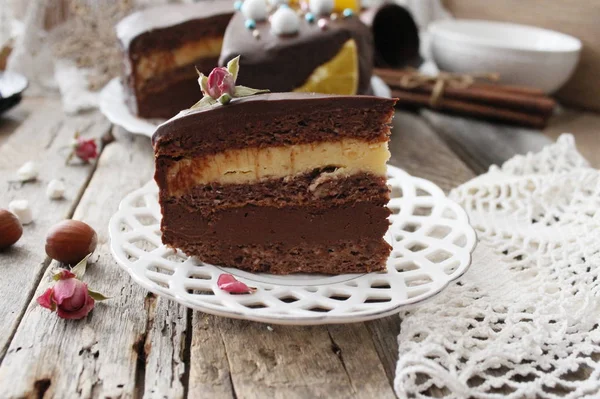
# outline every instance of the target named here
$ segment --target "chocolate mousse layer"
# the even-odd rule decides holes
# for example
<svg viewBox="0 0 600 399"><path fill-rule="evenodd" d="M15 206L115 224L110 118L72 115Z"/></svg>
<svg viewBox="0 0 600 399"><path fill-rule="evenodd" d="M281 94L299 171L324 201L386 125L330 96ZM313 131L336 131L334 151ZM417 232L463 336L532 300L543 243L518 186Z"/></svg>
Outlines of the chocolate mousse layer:
<svg viewBox="0 0 600 399"><path fill-rule="evenodd" d="M381 249L381 256L387 257L390 248L382 239L388 227L389 210L384 206L362 202L343 206L323 207L319 206L281 207L256 206L251 205L217 211L206 218L196 212L191 212L177 205L166 204L162 211L170 215L168 224L163 224L163 243L182 249L189 255L195 255L204 261L247 270L289 273L314 270L303 270L300 265L308 260L293 259L293 254L303 248L310 258L321 252L321 256L337 252L344 253L344 248L352 248L345 256L351 256L353 267L345 266L344 270L328 269L321 272L330 273L382 270L383 264L367 249L373 247ZM331 267L332 259L321 258L320 262ZM245 253L256 248L268 249L266 252ZM296 266L284 265L284 260Z"/></svg>

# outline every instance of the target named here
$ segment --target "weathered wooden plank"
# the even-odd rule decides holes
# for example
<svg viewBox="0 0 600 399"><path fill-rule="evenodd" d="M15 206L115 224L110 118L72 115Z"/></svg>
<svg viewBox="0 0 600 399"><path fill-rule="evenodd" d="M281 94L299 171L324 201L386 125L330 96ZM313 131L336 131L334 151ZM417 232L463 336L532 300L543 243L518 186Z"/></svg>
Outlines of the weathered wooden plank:
<svg viewBox="0 0 600 399"><path fill-rule="evenodd" d="M138 360L138 373L140 374L140 367L144 367L144 398L184 398L184 378L187 366L184 361L190 361L185 356L187 348L186 336L188 331L188 323L187 318L188 310L174 302L160 298L155 298L149 304L147 335L144 345L144 357ZM147 298L153 298L152 294L148 294Z"/></svg>
<svg viewBox="0 0 600 399"><path fill-rule="evenodd" d="M62 112L60 102L53 100L36 101L30 115L0 147L0 208L7 208L10 201L14 199L27 199L33 211L34 223L24 226L23 236L17 244L8 250L0 252L0 269L3 277L0 281L0 316L3 326L0 330L0 360L4 354L9 341L36 287L43 272L49 263L44 250L46 232L54 224L60 220L71 215L84 187L94 169L94 165L79 165L65 166L65 158L68 152L67 146L72 142L74 132L78 130L87 137L99 137L109 129L109 123L98 113L90 113L84 116L68 117ZM35 160L40 165L40 174L37 181L24 184L11 182L15 177L16 170L28 160ZM47 183L53 179L63 179L67 188L64 200L49 200L45 193Z"/></svg>
<svg viewBox="0 0 600 399"><path fill-rule="evenodd" d="M552 140L556 140L561 133L572 133L575 137L578 150L590 163L593 168L600 168L600 114L569 109L565 109L556 115L551 119L548 127L544 130L544 134Z"/></svg>
<svg viewBox="0 0 600 399"><path fill-rule="evenodd" d="M41 98L24 98L20 104L0 115L0 147L21 124L34 112L44 105L47 99Z"/></svg>
<svg viewBox="0 0 600 399"><path fill-rule="evenodd" d="M188 348L189 354L189 367L188 398L201 398L228 399L234 397L228 358L223 339L219 329L214 326L216 317L199 312L193 312L193 318L191 342Z"/></svg>
<svg viewBox="0 0 600 399"><path fill-rule="evenodd" d="M304 398L319 397L346 398L355 397L355 392L341 361L336 354L327 327L323 326L302 327L274 326L270 329L265 324L221 318L215 318L214 324L221 332L229 363L236 398Z"/></svg>
<svg viewBox="0 0 600 399"><path fill-rule="evenodd" d="M501 164L516 154L524 154L531 151L538 151L551 142L548 138L539 131L529 129L491 123L460 117L447 115L428 110L422 110L421 115L433 128L455 153L474 171L478 174L485 172L493 164Z"/></svg>
<svg viewBox="0 0 600 399"><path fill-rule="evenodd" d="M368 399L373 398L396 398L393 390L386 377L384 368L375 348L370 332L364 323L343 325L333 325L328 327L334 353L339 357L348 376L356 397ZM395 343L400 321L397 316L393 317L396 328L389 330L385 336L393 337Z"/></svg>
<svg viewBox="0 0 600 399"><path fill-rule="evenodd" d="M447 191L472 178L474 174L440 138L436 132L423 118L416 114L402 111L396 111L390 144L391 159L390 164L400 167L413 176L422 177L432 181Z"/></svg>
<svg viewBox="0 0 600 399"><path fill-rule="evenodd" d="M117 141L108 145L99 160L97 169L73 217L85 221L98 231L99 244L84 279L92 287L112 297L109 301L97 305L92 314L82 321L64 321L39 306L32 300L14 336L0 369L0 397L19 397L45 393L49 397L129 397L145 395L149 397L183 397L182 333L186 325L185 311L171 302L163 303L132 282L116 264L110 255L107 222L117 208L122 196L146 183L152 177L153 167L151 146L147 138L121 135ZM45 278L35 292L37 297L49 284Z"/></svg>

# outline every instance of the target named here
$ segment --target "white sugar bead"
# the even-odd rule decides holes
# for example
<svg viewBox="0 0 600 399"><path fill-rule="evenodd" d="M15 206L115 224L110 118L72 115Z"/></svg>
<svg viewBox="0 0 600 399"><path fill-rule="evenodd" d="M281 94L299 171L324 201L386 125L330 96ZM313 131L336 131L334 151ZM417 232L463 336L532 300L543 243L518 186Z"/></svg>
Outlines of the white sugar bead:
<svg viewBox="0 0 600 399"><path fill-rule="evenodd" d="M32 161L28 161L17 170L17 176L20 181L24 181L33 180L37 178L39 171L38 165Z"/></svg>
<svg viewBox="0 0 600 399"><path fill-rule="evenodd" d="M9 203L9 211L15 214L23 225L30 224L33 220L32 212L29 206L29 202L26 200L14 200Z"/></svg>
<svg viewBox="0 0 600 399"><path fill-rule="evenodd" d="M300 21L299 17L295 11L290 8L286 7L280 7L271 17L271 30L274 34L279 35L286 35L293 34L297 33L299 29Z"/></svg>
<svg viewBox="0 0 600 399"><path fill-rule="evenodd" d="M245 0L242 5L241 10L242 14L248 19L252 19L255 21L264 21L267 17L267 5L266 0Z"/></svg>
<svg viewBox="0 0 600 399"><path fill-rule="evenodd" d="M309 8L312 13L316 15L329 15L333 11L334 5L334 0L309 0Z"/></svg>
<svg viewBox="0 0 600 399"><path fill-rule="evenodd" d="M270 5L272 5L274 7L285 4L286 6L289 2L289 0L268 0Z"/></svg>
<svg viewBox="0 0 600 399"><path fill-rule="evenodd" d="M56 179L50 181L47 187L46 193L49 198L52 199L59 199L63 198L65 191L66 190L65 185L61 180L56 180Z"/></svg>

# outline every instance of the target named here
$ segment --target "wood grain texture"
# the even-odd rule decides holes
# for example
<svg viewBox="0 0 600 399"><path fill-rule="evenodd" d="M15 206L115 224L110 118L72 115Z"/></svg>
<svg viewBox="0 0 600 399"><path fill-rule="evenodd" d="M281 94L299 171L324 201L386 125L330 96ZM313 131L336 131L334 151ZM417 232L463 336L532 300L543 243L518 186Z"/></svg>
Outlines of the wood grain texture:
<svg viewBox="0 0 600 399"><path fill-rule="evenodd" d="M571 80L557 94L559 99L566 104L600 111L600 80L597 73L600 68L600 43L598 39L600 35L600 5L597 0L581 0L575 1L553 0L508 0L491 2L485 1L459 0L443 0L444 4L456 18L485 19L520 23L532 25L554 30L575 36L583 42L583 48L580 62Z"/></svg>
<svg viewBox="0 0 600 399"><path fill-rule="evenodd" d="M540 131L490 123L461 117L450 116L424 109L420 114L448 145L462 160L472 170L477 174L485 173L491 164L500 165L516 154L524 154L531 151L539 151L546 145L551 143L550 139L543 135Z"/></svg>
<svg viewBox="0 0 600 399"><path fill-rule="evenodd" d="M228 399L234 397L227 353L220 330L215 327L216 317L199 312L193 312L192 332L189 361L188 398L201 398Z"/></svg>
<svg viewBox="0 0 600 399"><path fill-rule="evenodd" d="M34 223L24 226L23 235L18 243L7 250L0 252L0 268L2 275L0 282L0 318L2 325L0 332L0 360L3 356L9 340L21 318L41 277L49 262L44 249L46 232L52 225L71 215L94 169L94 165L75 164L71 166L65 166L65 159L75 131L79 130L85 137L99 137L109 129L109 123L98 113L92 113L85 116L68 117L62 112L60 103L55 101L37 102L30 115L0 147L0 208L6 208L13 199L27 199L33 212ZM21 165L30 160L36 161L41 169L37 181L23 184L14 182L16 171ZM62 179L67 188L64 200L50 200L45 193L47 183L53 179Z"/></svg>
<svg viewBox="0 0 600 399"><path fill-rule="evenodd" d="M393 129L390 144L391 159L389 163L402 168L411 175L428 179L439 185L446 192L473 177L473 173L452 151L440 138L428 123L417 114L397 110L393 123Z"/></svg>
<svg viewBox="0 0 600 399"><path fill-rule="evenodd" d="M43 106L47 101L47 99L41 98L25 98L20 104L0 115L0 148L4 142L6 142L13 132L35 111Z"/></svg>
<svg viewBox="0 0 600 399"><path fill-rule="evenodd" d="M0 397L7 398L40 395L40 391L48 397L131 397L144 395L148 397L183 397L182 375L183 371L181 346L186 323L183 310L172 303L162 303L130 280L126 273L117 266L110 253L107 229L108 220L116 210L123 195L141 186L151 178L153 171L152 151L148 138L123 135L117 141L108 145L99 160L97 169L73 217L85 221L97 230L99 244L84 279L91 287L111 297L108 301L99 304L87 318L79 321L67 321L60 319L31 301L0 367ZM36 292L36 297L51 284L44 277ZM46 273L47 278L50 274L50 268Z"/></svg>
<svg viewBox="0 0 600 399"><path fill-rule="evenodd" d="M350 398L393 398L394 394L382 368L368 332L363 324L344 326L345 332L334 327L320 326L303 327L269 326L265 324L195 314L192 344L200 340L213 344L201 347L192 345L190 375L190 398L206 390L217 397L260 398L306 398L311 397ZM226 354L227 364L222 363L222 354ZM215 335L214 331L220 332L221 340ZM194 385L199 382L199 389Z"/></svg>

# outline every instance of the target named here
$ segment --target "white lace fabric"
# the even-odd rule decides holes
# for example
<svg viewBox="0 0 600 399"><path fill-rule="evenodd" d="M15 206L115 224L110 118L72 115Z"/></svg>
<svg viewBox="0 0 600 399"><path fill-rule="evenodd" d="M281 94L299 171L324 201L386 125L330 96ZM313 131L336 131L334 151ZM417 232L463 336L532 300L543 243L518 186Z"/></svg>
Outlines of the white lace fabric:
<svg viewBox="0 0 600 399"><path fill-rule="evenodd" d="M465 208L478 235L479 243L474 253L472 266L462 279L430 302L401 315L401 332L399 336L399 357L394 385L399 398L600 398L600 171L593 169L577 151L572 135L562 135L558 141L536 154L517 156L454 190L450 196Z"/></svg>

